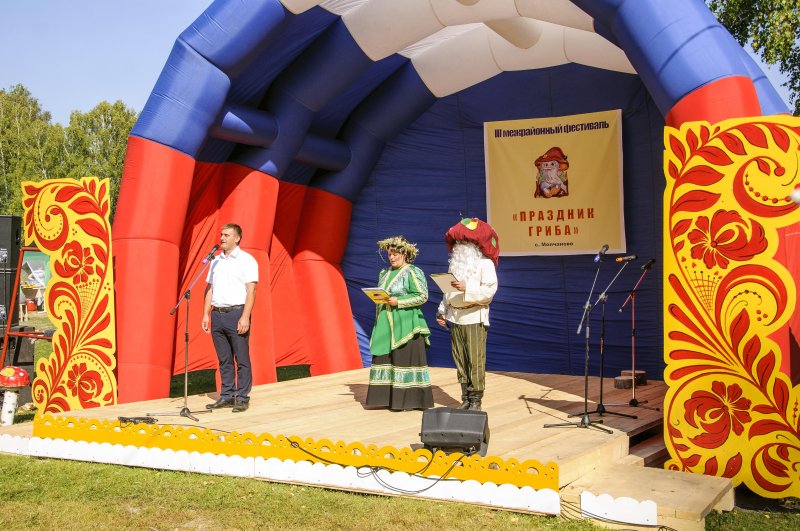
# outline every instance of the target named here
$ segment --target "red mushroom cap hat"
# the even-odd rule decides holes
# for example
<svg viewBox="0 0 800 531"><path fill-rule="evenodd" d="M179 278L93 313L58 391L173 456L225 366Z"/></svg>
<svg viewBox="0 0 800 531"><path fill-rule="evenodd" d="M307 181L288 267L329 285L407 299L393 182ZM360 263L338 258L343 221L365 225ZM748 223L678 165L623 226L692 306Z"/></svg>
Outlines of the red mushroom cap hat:
<svg viewBox="0 0 800 531"><path fill-rule="evenodd" d="M563 172L569 168L569 164L567 160L567 156L565 155L560 147L552 147L543 155L537 158L534 163L537 168L544 162L557 161L559 162L559 167Z"/></svg>
<svg viewBox="0 0 800 531"><path fill-rule="evenodd" d="M499 239L493 228L487 223L477 218L464 218L458 223L450 228L445 235L445 240L451 252L454 244L460 241L467 241L475 244L487 258L491 259L493 263L497 266L499 257Z"/></svg>
<svg viewBox="0 0 800 531"><path fill-rule="evenodd" d="M8 366L0 370L0 387L7 388L14 388L27 386L30 382L28 373L23 368L12 366Z"/></svg>

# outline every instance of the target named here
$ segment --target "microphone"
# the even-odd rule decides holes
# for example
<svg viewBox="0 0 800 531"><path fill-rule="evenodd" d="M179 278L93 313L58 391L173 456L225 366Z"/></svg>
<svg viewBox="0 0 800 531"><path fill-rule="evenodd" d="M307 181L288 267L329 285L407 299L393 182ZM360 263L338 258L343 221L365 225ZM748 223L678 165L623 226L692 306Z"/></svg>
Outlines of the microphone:
<svg viewBox="0 0 800 531"><path fill-rule="evenodd" d="M218 249L219 251L220 245L216 244L212 249L208 255L202 260L202 264L206 264L214 258L214 254L215 254Z"/></svg>
<svg viewBox="0 0 800 531"><path fill-rule="evenodd" d="M651 259L640 268L643 270L647 270L651 268L654 264L657 261L655 260L657 259L653 258Z"/></svg>
<svg viewBox="0 0 800 531"><path fill-rule="evenodd" d="M602 257L605 255L609 248L609 244L604 244L599 251L594 260L595 263L602 261Z"/></svg>
<svg viewBox="0 0 800 531"><path fill-rule="evenodd" d="M616 262L627 262L636 260L638 258L637 255L626 255L628 256L618 257L616 258Z"/></svg>

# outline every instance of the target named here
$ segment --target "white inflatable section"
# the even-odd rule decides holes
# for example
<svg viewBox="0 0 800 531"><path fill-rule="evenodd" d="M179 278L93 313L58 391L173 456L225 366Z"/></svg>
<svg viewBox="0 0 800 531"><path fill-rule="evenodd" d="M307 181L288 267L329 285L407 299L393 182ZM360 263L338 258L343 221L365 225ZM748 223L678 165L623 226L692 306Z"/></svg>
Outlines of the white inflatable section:
<svg viewBox="0 0 800 531"><path fill-rule="evenodd" d="M568 0L330 0L319 2L311 0L283 0L283 4L292 12L298 13L317 5L340 16L356 42L370 59L377 61L394 54L400 54L409 58L423 81L435 96L442 97L455 93L506 71L521 71L574 63L609 70L634 74L634 70L623 51L593 31L593 20Z"/></svg>
<svg viewBox="0 0 800 531"><path fill-rule="evenodd" d="M166 450L114 444L2 435L0 439L0 452L40 457L65 459L167 470L262 479L323 487L372 492L377 494L396 495L400 494L429 499L474 503L500 508L556 515L560 514L560 498L558 492L551 489L536 490L530 487L519 487L509 484L480 483L473 480L466 481L425 477L384 470L298 461L232 456L194 452Z"/></svg>
<svg viewBox="0 0 800 531"><path fill-rule="evenodd" d="M555 24L591 32L594 32L593 19L569 0L516 0L515 4L517 8L519 16L537 19Z"/></svg>
<svg viewBox="0 0 800 531"><path fill-rule="evenodd" d="M515 46L512 42L484 24L460 25L458 32L452 27L401 52L411 59L417 72L434 95L441 97L453 94L505 71L527 70L576 63L629 73L635 73L623 52L596 34L535 20L535 25L525 24L532 45L526 49ZM512 29L520 30L519 26Z"/></svg>
<svg viewBox="0 0 800 531"><path fill-rule="evenodd" d="M354 39L367 56L375 62L402 50L446 27L436 16L429 0L372 0L342 15L342 19Z"/></svg>
<svg viewBox="0 0 800 531"><path fill-rule="evenodd" d="M429 0L437 17L443 25L450 26L520 17L514 0L480 0L472 2L453 0Z"/></svg>

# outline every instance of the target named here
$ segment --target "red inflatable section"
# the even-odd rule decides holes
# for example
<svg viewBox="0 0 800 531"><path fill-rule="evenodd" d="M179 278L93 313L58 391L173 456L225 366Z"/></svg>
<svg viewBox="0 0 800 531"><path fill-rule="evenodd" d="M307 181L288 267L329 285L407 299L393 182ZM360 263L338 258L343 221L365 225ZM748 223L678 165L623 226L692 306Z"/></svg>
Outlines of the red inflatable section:
<svg viewBox="0 0 800 531"><path fill-rule="evenodd" d="M117 341L117 361L119 402L128 402L168 396L172 362L174 321L169 315L178 283L179 247L188 205L195 162L192 158L171 149L141 138L129 137L120 195L112 232L116 283Z"/></svg>
<svg viewBox="0 0 800 531"><path fill-rule="evenodd" d="M269 282L271 275L268 253L272 235L277 202L278 183L276 179L262 172L250 169L236 164L228 163L225 168L219 217L219 226L233 221L242 227L243 237L240 246L255 257L259 266L259 284L257 288L255 305L251 321L250 344L250 351L254 385L276 381L275 354L273 339L271 292Z"/></svg>
<svg viewBox="0 0 800 531"><path fill-rule="evenodd" d="M294 272L301 303L307 325L307 339L310 355L311 375L324 374L354 369L362 367L346 286L340 264L344 254L353 204L341 197L315 188L309 188L306 194L294 258Z"/></svg>
<svg viewBox="0 0 800 531"><path fill-rule="evenodd" d="M189 308L189 371L216 368L217 358L210 336L201 330L204 293L206 286L207 267L201 262L213 246L219 242L219 232L222 225L229 222L239 223L243 230L242 248L253 254L259 264L260 278L252 320L251 347L254 383L259 384L275 381L274 361L274 347L272 343L271 302L269 283L270 264L266 254L270 240L264 236L272 230L272 217L266 214L273 211L278 181L268 175L234 164L219 164L197 163L190 200L191 210L187 217L181 243L180 281L176 299L189 290L191 297ZM184 300L178 311L174 347L173 374L184 371L185 349L186 304ZM254 208L244 199L251 195L262 199Z"/></svg>
<svg viewBox="0 0 800 531"><path fill-rule="evenodd" d="M683 123L691 121L706 121L710 123L715 123L726 119L739 117L758 116L762 114L756 91L751 79L744 77L727 77L708 84L692 92L676 103L666 116L666 125L673 127L679 127Z"/></svg>
<svg viewBox="0 0 800 531"><path fill-rule="evenodd" d="M340 197L304 186L281 182L268 174L231 163L197 163L186 155L147 140L131 136L113 233L116 280L119 400L125 402L167 397L171 375L184 372L188 318L188 371L216 368L217 360L211 337L200 329L208 268L201 261L218 241L221 225L231 222L240 224L244 232L241 247L252 254L259 263L260 276L253 316L250 343L254 385L276 381L276 365L309 364L314 375L362 367L344 278L339 265L345 250L352 203ZM181 301L174 316L169 313Z"/></svg>
<svg viewBox="0 0 800 531"><path fill-rule="evenodd" d="M281 182L278 194L277 215L270 252L270 259L272 267L271 286L274 304L273 324L275 332L274 337L276 348L276 365L282 366L311 364L306 335L306 326L300 299L305 294L305 290L299 291L295 277L293 258L298 229L303 212L303 206L307 187L291 183Z"/></svg>

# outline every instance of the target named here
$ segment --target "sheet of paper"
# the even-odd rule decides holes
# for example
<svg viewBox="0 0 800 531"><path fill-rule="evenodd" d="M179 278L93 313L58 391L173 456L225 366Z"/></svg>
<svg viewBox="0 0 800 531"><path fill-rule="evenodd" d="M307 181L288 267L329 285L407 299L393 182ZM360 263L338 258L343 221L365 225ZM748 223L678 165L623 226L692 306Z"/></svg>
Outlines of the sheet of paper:
<svg viewBox="0 0 800 531"><path fill-rule="evenodd" d="M457 293L458 291L456 288L452 287L451 282L456 282L458 281L454 275L450 273L436 273L430 275L432 279L439 287L443 293Z"/></svg>

